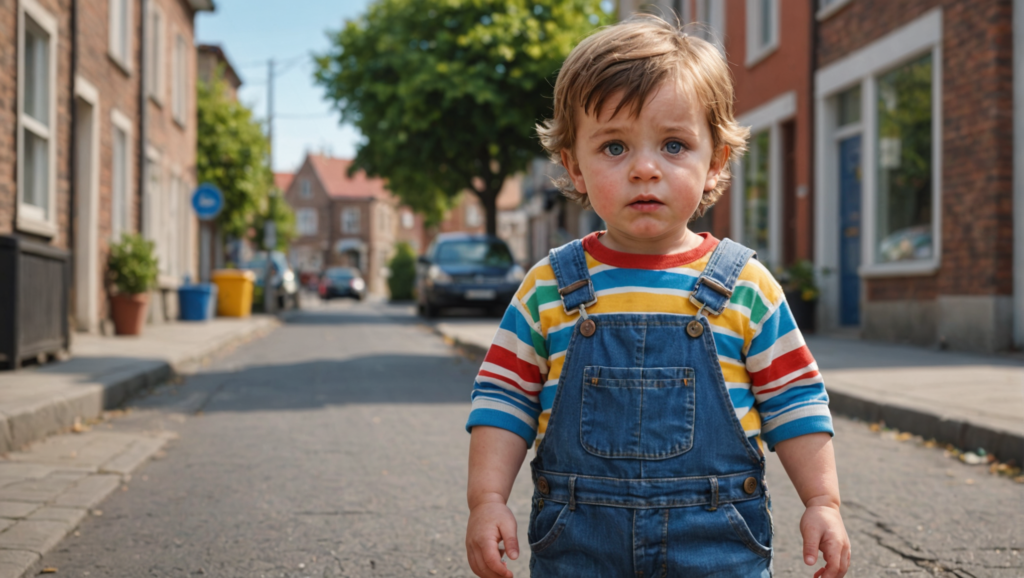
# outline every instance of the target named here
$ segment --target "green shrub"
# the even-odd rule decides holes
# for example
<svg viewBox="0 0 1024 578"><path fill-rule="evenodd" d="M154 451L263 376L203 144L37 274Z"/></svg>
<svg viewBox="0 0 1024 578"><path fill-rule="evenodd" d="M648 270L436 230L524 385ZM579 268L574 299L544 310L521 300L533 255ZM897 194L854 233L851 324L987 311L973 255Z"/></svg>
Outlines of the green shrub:
<svg viewBox="0 0 1024 578"><path fill-rule="evenodd" d="M396 245L396 253L389 263L390 274L388 281L391 299L396 301L412 299L416 272L416 256L412 248L408 243L401 242Z"/></svg>
<svg viewBox="0 0 1024 578"><path fill-rule="evenodd" d="M144 239L141 235L124 233L120 241L111 245L108 261L108 273L119 294L140 294L148 291L155 286L158 274L158 262L154 252L154 242Z"/></svg>

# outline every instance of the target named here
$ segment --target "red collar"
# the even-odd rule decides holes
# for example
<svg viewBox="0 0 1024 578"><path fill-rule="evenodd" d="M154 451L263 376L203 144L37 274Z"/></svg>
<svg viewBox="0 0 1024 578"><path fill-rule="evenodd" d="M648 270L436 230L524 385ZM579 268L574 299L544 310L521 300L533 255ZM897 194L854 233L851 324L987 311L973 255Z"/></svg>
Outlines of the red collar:
<svg viewBox="0 0 1024 578"><path fill-rule="evenodd" d="M583 248L599 262L621 268L659 270L677 267L692 263L702 258L716 248L719 241L709 233L698 233L703 239L702 243L695 248L684 252L661 255L627 253L611 249L602 244L598 239L605 231L598 231L590 234L582 239Z"/></svg>

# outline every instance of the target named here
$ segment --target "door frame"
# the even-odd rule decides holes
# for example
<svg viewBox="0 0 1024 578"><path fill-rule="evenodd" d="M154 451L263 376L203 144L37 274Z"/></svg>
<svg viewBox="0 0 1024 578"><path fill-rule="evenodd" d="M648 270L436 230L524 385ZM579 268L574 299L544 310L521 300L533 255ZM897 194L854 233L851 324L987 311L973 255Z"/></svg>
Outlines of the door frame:
<svg viewBox="0 0 1024 578"><path fill-rule="evenodd" d="M76 110L80 102L91 108L87 119L76 113L76 141L72 145L75 149L74 186L76 211L74 229L75 234L74 247L75 322L77 330L87 332L96 332L99 327L100 276L99 267L100 252L99 247L100 120L100 97L97 88L80 76L76 76L74 86Z"/></svg>

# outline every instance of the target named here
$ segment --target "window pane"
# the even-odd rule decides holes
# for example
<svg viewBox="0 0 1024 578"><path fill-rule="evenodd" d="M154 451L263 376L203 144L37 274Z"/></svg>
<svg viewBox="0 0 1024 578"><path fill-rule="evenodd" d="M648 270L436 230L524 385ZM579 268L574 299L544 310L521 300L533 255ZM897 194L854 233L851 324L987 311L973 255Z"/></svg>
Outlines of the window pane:
<svg viewBox="0 0 1024 578"><path fill-rule="evenodd" d="M48 35L37 27L31 21L27 21L25 37L25 45L24 68L25 74L24 103L25 113L48 127L49 119L49 56Z"/></svg>
<svg viewBox="0 0 1024 578"><path fill-rule="evenodd" d="M127 215L126 198L127 176L127 135L121 130L115 127L113 133L112 196L111 221L111 231L113 240L119 240L121 233L126 230Z"/></svg>
<svg viewBox="0 0 1024 578"><path fill-rule="evenodd" d="M861 86L858 85L838 95L837 100L837 126L842 127L847 125L859 123L861 119Z"/></svg>
<svg viewBox="0 0 1024 578"><path fill-rule="evenodd" d="M765 131L752 136L744 173L743 243L758 252L763 260L768 258L768 243L769 233L768 229L769 207L769 131Z"/></svg>
<svg viewBox="0 0 1024 578"><path fill-rule="evenodd" d="M932 224L933 220L932 191L932 64L930 55L878 78L877 102L878 122L877 162L878 168L877 259L879 263L931 258L933 254Z"/></svg>
<svg viewBox="0 0 1024 578"><path fill-rule="evenodd" d="M28 129L24 129L24 162L23 166L24 174L23 202L40 208L45 212L48 207L48 168L49 164L48 153L48 141L37 136Z"/></svg>
<svg viewBox="0 0 1024 578"><path fill-rule="evenodd" d="M761 47L766 46L772 42L772 12L771 8L772 0L761 0L760 4L761 18Z"/></svg>

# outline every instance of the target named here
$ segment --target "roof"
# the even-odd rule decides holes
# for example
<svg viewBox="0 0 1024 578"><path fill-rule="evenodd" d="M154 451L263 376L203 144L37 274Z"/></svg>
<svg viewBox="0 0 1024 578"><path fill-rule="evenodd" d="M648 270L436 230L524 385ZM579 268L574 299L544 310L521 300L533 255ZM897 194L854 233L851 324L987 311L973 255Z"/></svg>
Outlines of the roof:
<svg viewBox="0 0 1024 578"><path fill-rule="evenodd" d="M224 65L224 77L237 89L243 84L241 79L231 64L221 46L213 44L199 44L196 48L200 54L205 53L212 55L217 62Z"/></svg>
<svg viewBox="0 0 1024 578"><path fill-rule="evenodd" d="M308 159L328 195L333 198L340 198L363 199L370 198L387 199L391 197L385 186L385 180L378 178L368 178L363 170L359 170L349 177L347 172L353 161L349 159L343 159L314 154L308 154Z"/></svg>
<svg viewBox="0 0 1024 578"><path fill-rule="evenodd" d="M294 178L294 173L276 172L274 174L274 184L281 192L287 191L291 184Z"/></svg>
<svg viewBox="0 0 1024 578"><path fill-rule="evenodd" d="M215 11L215 6L213 0L189 0L189 3L193 10L198 11Z"/></svg>

